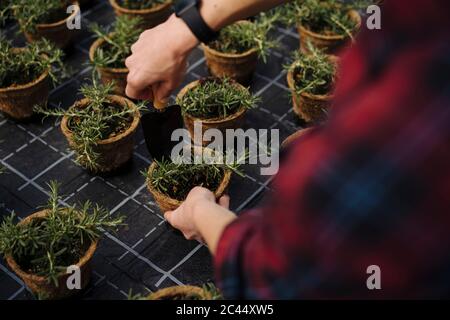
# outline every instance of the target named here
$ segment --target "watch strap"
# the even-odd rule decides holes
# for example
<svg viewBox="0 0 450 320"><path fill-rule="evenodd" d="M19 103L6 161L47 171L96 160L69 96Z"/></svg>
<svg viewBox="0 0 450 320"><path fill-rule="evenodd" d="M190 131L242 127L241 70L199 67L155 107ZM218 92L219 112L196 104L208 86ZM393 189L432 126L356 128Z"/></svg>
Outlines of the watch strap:
<svg viewBox="0 0 450 320"><path fill-rule="evenodd" d="M216 39L218 35L218 32L213 31L206 23L201 16L199 11L197 7L195 6L184 12L179 17L185 22L192 32L197 38L201 42L206 44Z"/></svg>

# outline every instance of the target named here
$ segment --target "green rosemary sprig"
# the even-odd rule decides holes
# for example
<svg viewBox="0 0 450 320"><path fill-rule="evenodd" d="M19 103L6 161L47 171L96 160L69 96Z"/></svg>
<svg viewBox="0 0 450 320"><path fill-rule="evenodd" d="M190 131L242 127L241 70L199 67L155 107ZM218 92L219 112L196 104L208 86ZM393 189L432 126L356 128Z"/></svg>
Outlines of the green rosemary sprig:
<svg viewBox="0 0 450 320"><path fill-rule="evenodd" d="M374 2L370 0L358 0L345 2L340 0L294 0L274 10L279 13L280 21L290 25L299 23L314 32L329 35L348 35L352 38L352 32L356 27L355 23L349 15L349 11L363 9Z"/></svg>
<svg viewBox="0 0 450 320"><path fill-rule="evenodd" d="M278 46L278 42L270 37L269 32L274 28L274 22L278 19L278 15L268 15L263 13L259 15L254 22L250 22L250 21L235 23L224 28L220 31L218 39L209 44L210 47L218 51L225 53L237 54L245 52L252 49L256 49L259 55L264 62L266 62L270 49L274 48Z"/></svg>
<svg viewBox="0 0 450 320"><path fill-rule="evenodd" d="M16 19L20 22L20 28L22 32L27 32L34 33L36 29L36 24L49 23L60 21L66 19L69 15L66 11L68 6L72 4L72 2L68 0L11 0L7 7L8 11L11 11Z"/></svg>
<svg viewBox="0 0 450 320"><path fill-rule="evenodd" d="M331 61L329 56L325 54L320 50L316 48L310 43L307 43L309 54L304 54L299 51L293 52L293 63L284 67L287 69L293 69L295 84L295 90L297 95L304 93L319 95L328 94L331 90L334 83L336 72L336 64Z"/></svg>
<svg viewBox="0 0 450 320"><path fill-rule="evenodd" d="M65 74L66 70L62 61L63 53L60 49L55 48L50 42L44 39L40 41L29 44L19 54L12 46L11 42L0 36L0 88L4 88L10 86L24 84L32 81L39 77L44 71L48 70L50 78L55 82Z"/></svg>
<svg viewBox="0 0 450 320"><path fill-rule="evenodd" d="M97 24L92 24L90 28L97 38L105 40L105 44L97 49L94 58L93 65L97 67L124 68L125 66L125 60L131 53L131 45L137 41L140 35L144 30L140 26L142 19L138 17L122 16L118 16L112 26L104 29Z"/></svg>
<svg viewBox="0 0 450 320"><path fill-rule="evenodd" d="M254 108L256 104L260 101L258 97L254 96L247 90L236 85L236 83L228 78L218 79L220 78L208 78L200 80L199 85L190 90L188 90L184 96L176 101L181 107L183 112L195 117L203 119L224 118L235 113L242 108L247 109Z"/></svg>
<svg viewBox="0 0 450 320"><path fill-rule="evenodd" d="M218 188L223 178L226 171L230 170L240 175L243 175L239 170L241 162L235 160L235 163L229 164L224 161L216 163L207 161L212 160L202 155L196 154L194 150L191 152L190 163L183 162L182 158L173 161L165 159L160 161L156 161L157 165L150 177L147 171L142 173L150 184L159 192L179 201L184 201L189 192L196 186L200 186L208 189L214 191ZM214 154L210 155L214 158Z"/></svg>

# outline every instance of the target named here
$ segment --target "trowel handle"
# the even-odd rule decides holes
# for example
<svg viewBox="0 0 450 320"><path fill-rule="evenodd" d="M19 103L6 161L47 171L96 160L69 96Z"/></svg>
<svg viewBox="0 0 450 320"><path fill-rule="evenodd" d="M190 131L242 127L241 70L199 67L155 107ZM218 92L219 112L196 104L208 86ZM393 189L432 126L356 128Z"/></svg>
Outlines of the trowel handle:
<svg viewBox="0 0 450 320"><path fill-rule="evenodd" d="M156 109L160 110L166 108L168 103L168 101L166 100L162 101L157 99L156 97L156 93L154 87L151 87L151 91L150 89L151 95L150 100L153 101L153 105Z"/></svg>

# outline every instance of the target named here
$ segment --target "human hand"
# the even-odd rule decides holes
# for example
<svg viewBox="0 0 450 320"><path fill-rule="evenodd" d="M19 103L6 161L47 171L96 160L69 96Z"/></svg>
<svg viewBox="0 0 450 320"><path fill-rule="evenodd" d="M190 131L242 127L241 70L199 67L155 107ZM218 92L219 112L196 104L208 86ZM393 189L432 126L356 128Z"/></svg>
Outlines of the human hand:
<svg viewBox="0 0 450 320"><path fill-rule="evenodd" d="M183 79L187 68L187 57L190 51L198 45L198 41L184 22L173 14L166 22L154 28L144 31L140 36L138 41L131 47L132 55L127 58L125 63L129 71L127 79L126 95L131 98L143 100L147 100L166 101L172 90L179 86Z"/></svg>
<svg viewBox="0 0 450 320"><path fill-rule="evenodd" d="M191 190L186 199L179 208L173 211L169 211L164 214L167 221L175 228L182 232L186 239L193 240L203 241L203 236L200 231L198 225L197 220L201 214L203 212L207 211L206 214L214 215L215 208L220 207L228 209L230 201L229 196L223 196L219 199L219 203L217 205L215 195L208 189L200 187L196 187Z"/></svg>

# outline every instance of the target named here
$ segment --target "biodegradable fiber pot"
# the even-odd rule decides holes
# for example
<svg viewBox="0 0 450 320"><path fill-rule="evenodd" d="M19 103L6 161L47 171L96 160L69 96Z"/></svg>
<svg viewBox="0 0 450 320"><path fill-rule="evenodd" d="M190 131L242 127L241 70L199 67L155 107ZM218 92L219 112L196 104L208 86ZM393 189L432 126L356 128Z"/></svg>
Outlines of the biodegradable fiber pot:
<svg viewBox="0 0 450 320"><path fill-rule="evenodd" d="M6 256L6 260L9 266L24 282L29 289L36 295L49 299L60 299L69 297L79 292L81 290L69 290L67 287L67 280L70 275L63 272L58 278L58 287L53 282L49 282L47 278L28 273L21 269L21 268L17 263L12 256ZM97 247L97 241L91 244L83 256L76 265L80 268L81 276L81 288L84 289L88 284L90 280L91 269L91 265L90 263ZM29 216L22 220L19 224L25 224L29 223L34 219L39 219L44 217L48 214L48 210L43 210Z"/></svg>
<svg viewBox="0 0 450 320"><path fill-rule="evenodd" d="M281 148L284 149L288 148L291 145L298 139L309 133L313 128L314 127L310 127L310 128L301 129L297 131L285 139L282 143Z"/></svg>
<svg viewBox="0 0 450 320"><path fill-rule="evenodd" d="M125 90L127 86L127 82L128 70L127 68L110 68L96 67L100 74L100 78L103 84L108 84L114 81L114 86L113 91L114 93L124 97L125 95ZM92 45L89 51L89 57L91 61L94 61L95 54L98 48L105 44L105 40L101 39L97 39Z"/></svg>
<svg viewBox="0 0 450 320"><path fill-rule="evenodd" d="M257 64L258 56L258 52L255 48L239 54L226 53L220 52L202 43L202 47L205 55L207 67L212 75L216 77L228 77L235 80L240 83L245 85L250 83ZM251 23L247 21L241 21L238 23Z"/></svg>
<svg viewBox="0 0 450 320"><path fill-rule="evenodd" d="M220 130L224 135L227 129L235 129L241 127L244 120L246 109L242 108L235 113L224 118L202 119L196 118L186 113L183 115L184 123L190 134L192 140L195 144L198 141L194 141L194 125L195 121L201 122L202 126L201 139L202 137L202 145L206 146L211 142L203 140L203 135L205 131L212 128ZM179 93L177 97L178 99L184 96L187 92L187 91L191 90L200 84L200 81L196 80L196 81L190 83L183 88ZM234 84L244 90L248 90L238 83Z"/></svg>
<svg viewBox="0 0 450 320"><path fill-rule="evenodd" d="M170 0L165 3L156 5L155 7L146 9L128 9L120 6L117 0L108 0L113 8L116 15L119 16L126 15L136 17L140 17L142 20L142 27L145 29L149 29L154 27L166 21L173 12L172 7L172 1Z"/></svg>
<svg viewBox="0 0 450 320"><path fill-rule="evenodd" d="M121 96L125 96L125 91L127 83L127 76L129 71L126 67L122 68L114 68L96 67L100 74L100 77L103 84L108 84L114 81L113 93ZM105 39L98 39L91 45L89 53L90 59L93 63L96 52L98 48L105 44Z"/></svg>
<svg viewBox="0 0 450 320"><path fill-rule="evenodd" d="M52 42L59 48L66 48L70 44L72 39L77 32L76 28L71 30L67 28L67 21L70 19L74 19L74 17L80 13L79 3L76 1L71 2L79 7L70 15L63 20L57 22L51 23L40 24L36 25L36 29L34 33L26 32L24 33L26 38L29 42L33 42L45 38Z"/></svg>
<svg viewBox="0 0 450 320"><path fill-rule="evenodd" d="M181 286L175 286L161 289L153 293L148 296L148 300L212 300L211 294L207 291L199 287L186 285Z"/></svg>
<svg viewBox="0 0 450 320"><path fill-rule="evenodd" d="M294 73L294 68L291 68L287 74L287 79L288 85L292 95L293 105L293 109L296 114L301 118L308 123L318 123L322 121L326 120L326 112L330 107L333 96L332 94L320 95L316 95L304 92L299 95L296 94L295 86ZM338 58L334 56L328 56L333 63L337 63Z"/></svg>
<svg viewBox="0 0 450 320"><path fill-rule="evenodd" d="M300 36L300 49L304 52L308 53L307 46L308 41L312 43L316 47L322 50L326 53L333 54L337 52L345 46L348 42L350 40L348 35L342 35L322 34L316 33L312 31L301 25L298 25L298 32ZM355 29L353 30L353 34L357 33L361 26L361 17L356 10L350 10L349 13L351 19L355 21L356 25Z"/></svg>
<svg viewBox="0 0 450 320"><path fill-rule="evenodd" d="M136 109L130 127L125 131L117 135L104 140L99 141L96 146L94 151L100 155L99 162L100 167L99 172L109 172L117 169L130 160L132 156L134 144L134 136L140 120L140 114L135 105L129 100L123 97L117 96L108 96L111 102L121 106ZM72 139L72 133L68 125L68 117L64 116L61 122L61 129L68 141L70 146L74 146L74 143ZM84 108L89 102L89 100L85 98L75 103L71 108Z"/></svg>
<svg viewBox="0 0 450 320"><path fill-rule="evenodd" d="M48 71L45 71L36 79L27 84L11 86L4 88L0 88L0 110L16 120L24 120L31 117L33 114L33 107L36 105L46 105L49 93L49 76ZM14 49L18 54L25 49L19 48Z"/></svg>
<svg viewBox="0 0 450 320"><path fill-rule="evenodd" d="M159 207L162 212L171 211L177 209L182 203L182 201L177 200L170 197L160 192L153 187L150 182L147 182L147 188L154 198ZM219 199L225 192L230 182L231 176L231 170L226 170L219 186L214 192L216 199ZM149 168L148 172L148 176L151 177L153 173L157 166L157 162L153 162ZM194 148L194 152L198 153L202 150L211 150L196 146Z"/></svg>

